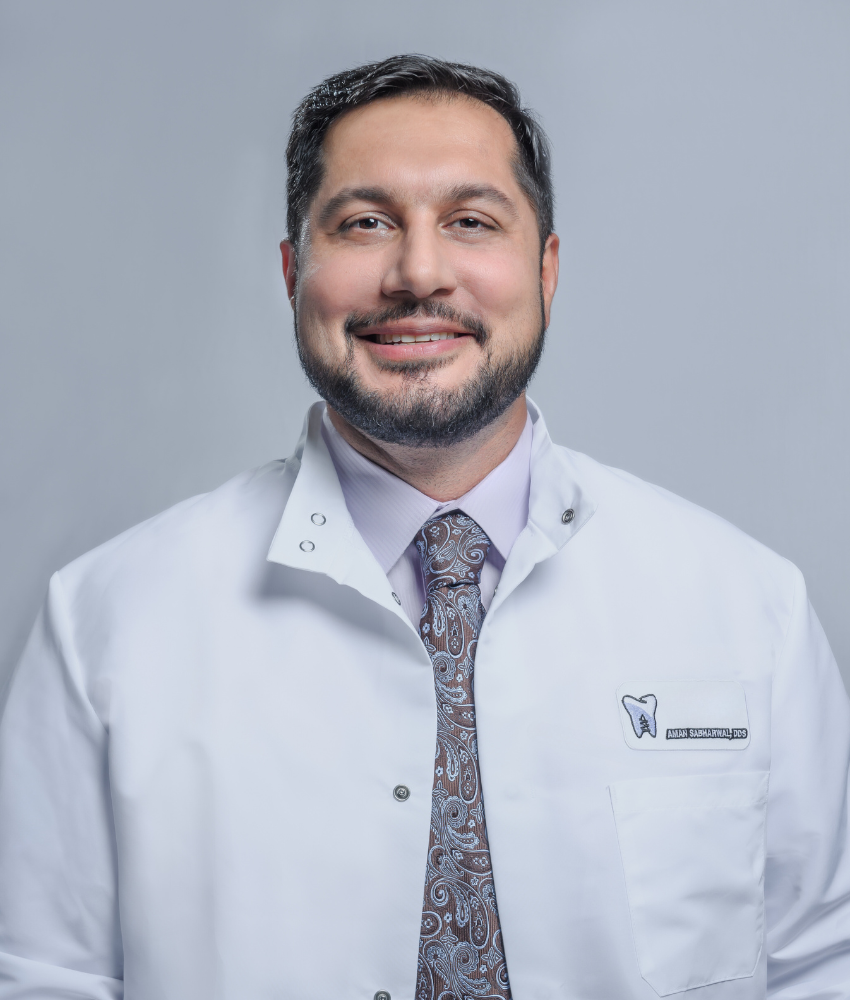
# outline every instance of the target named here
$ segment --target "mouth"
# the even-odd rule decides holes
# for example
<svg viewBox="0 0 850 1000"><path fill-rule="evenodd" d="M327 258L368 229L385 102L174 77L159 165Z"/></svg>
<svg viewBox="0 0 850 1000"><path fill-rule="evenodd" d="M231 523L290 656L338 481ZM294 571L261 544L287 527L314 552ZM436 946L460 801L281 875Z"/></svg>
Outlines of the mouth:
<svg viewBox="0 0 850 1000"><path fill-rule="evenodd" d="M354 336L375 358L387 362L418 362L437 361L454 355L465 345L478 341L475 333L456 323L445 319L425 317L417 317L393 322L385 322L354 331Z"/></svg>
<svg viewBox="0 0 850 1000"><path fill-rule="evenodd" d="M412 308L406 303L376 314L353 314L345 322L345 333L359 344L361 350L379 364L392 366L399 364L408 369L411 363L444 364L467 354L470 350L483 348L488 338L488 331L479 318L472 314L462 314L439 303L428 307Z"/></svg>

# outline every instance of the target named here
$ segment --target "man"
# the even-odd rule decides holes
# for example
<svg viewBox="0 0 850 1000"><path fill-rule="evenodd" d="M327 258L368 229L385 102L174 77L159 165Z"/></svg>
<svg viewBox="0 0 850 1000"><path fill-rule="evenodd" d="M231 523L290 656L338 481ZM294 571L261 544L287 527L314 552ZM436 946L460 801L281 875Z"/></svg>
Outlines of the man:
<svg viewBox="0 0 850 1000"><path fill-rule="evenodd" d="M0 998L461 1000L467 998L639 1000L682 993L707 1000L850 997L850 872L846 817L850 712L835 665L795 568L709 513L553 443L524 390L539 360L558 273L546 139L510 84L495 73L408 55L338 75L314 90L297 110L288 150L289 239L281 247L303 368L326 402L312 407L295 454L184 503L113 540L58 573L8 695L0 738Z"/></svg>

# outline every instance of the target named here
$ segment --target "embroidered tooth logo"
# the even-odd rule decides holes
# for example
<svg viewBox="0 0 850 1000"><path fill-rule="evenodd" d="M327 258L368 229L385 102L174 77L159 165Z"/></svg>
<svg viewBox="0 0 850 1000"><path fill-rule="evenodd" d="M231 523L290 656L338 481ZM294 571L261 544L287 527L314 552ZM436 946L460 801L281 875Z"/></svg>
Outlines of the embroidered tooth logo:
<svg viewBox="0 0 850 1000"><path fill-rule="evenodd" d="M621 700L630 718L635 733L638 738L642 737L644 733L648 733L652 738L656 737L656 724L655 715L657 704L657 697L652 694L647 694L640 698L636 698L626 694Z"/></svg>

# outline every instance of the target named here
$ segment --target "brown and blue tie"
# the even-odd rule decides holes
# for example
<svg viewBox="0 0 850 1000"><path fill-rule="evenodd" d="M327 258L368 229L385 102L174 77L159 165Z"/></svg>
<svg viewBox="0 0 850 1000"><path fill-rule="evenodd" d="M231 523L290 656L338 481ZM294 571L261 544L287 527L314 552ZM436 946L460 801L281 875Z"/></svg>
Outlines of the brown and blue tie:
<svg viewBox="0 0 850 1000"><path fill-rule="evenodd" d="M479 583L481 571L491 542L477 523L458 510L428 521L414 539L420 555L427 602L420 620L420 634L434 666L438 720L430 835L415 1000L509 1000L511 995L496 900L479 770L473 686L473 673L477 642L484 616Z"/></svg>

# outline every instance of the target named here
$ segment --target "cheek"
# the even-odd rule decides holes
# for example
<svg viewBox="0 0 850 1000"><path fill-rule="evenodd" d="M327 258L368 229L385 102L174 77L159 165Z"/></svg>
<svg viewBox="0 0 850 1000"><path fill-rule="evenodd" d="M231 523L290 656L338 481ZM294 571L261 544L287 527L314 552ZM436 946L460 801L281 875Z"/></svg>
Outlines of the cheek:
<svg viewBox="0 0 850 1000"><path fill-rule="evenodd" d="M501 319L514 318L530 311L539 312L540 280L536 262L531 267L526 259L518 259L516 254L482 254L480 261L469 261L463 269L461 280L468 292L480 306L483 312L496 324Z"/></svg>
<svg viewBox="0 0 850 1000"><path fill-rule="evenodd" d="M302 308L322 322L333 324L341 321L352 312L374 307L375 300L380 296L381 280L380 272L371 261L345 259L341 256L310 261L304 269L299 286Z"/></svg>

